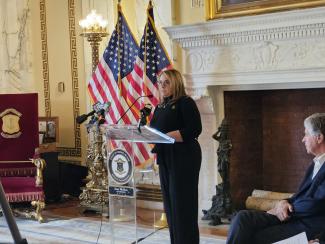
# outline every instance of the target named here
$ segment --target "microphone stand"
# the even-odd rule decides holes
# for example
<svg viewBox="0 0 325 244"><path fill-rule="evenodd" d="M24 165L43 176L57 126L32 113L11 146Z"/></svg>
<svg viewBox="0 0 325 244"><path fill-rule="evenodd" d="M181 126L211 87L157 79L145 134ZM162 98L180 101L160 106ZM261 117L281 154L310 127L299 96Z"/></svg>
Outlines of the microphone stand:
<svg viewBox="0 0 325 244"><path fill-rule="evenodd" d="M150 115L152 108L151 104L146 104L140 111L141 116L140 117L139 121L138 122L138 128L137 126L139 133L141 133L141 126L143 126L147 124L147 117Z"/></svg>
<svg viewBox="0 0 325 244"><path fill-rule="evenodd" d="M27 240L22 238L19 231L18 227L16 223L9 205L6 199L5 194L1 181L0 182L0 203L9 228L13 239L15 244L28 244Z"/></svg>
<svg viewBox="0 0 325 244"><path fill-rule="evenodd" d="M138 120L138 124L137 128L139 133L142 133L141 129L141 125L142 126L146 125L146 116L142 115L141 116L141 117L139 121Z"/></svg>
<svg viewBox="0 0 325 244"><path fill-rule="evenodd" d="M151 98L154 96L151 94L149 95L147 95L139 96L128 108L121 116L117 121L115 124L119 124L118 123L125 115L133 106L139 99L145 97Z"/></svg>

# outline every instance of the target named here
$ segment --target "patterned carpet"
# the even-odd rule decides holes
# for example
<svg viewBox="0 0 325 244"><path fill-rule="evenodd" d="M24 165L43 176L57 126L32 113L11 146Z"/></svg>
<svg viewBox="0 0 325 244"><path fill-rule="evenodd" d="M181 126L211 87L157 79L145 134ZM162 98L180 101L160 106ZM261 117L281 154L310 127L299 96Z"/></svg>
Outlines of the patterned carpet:
<svg viewBox="0 0 325 244"><path fill-rule="evenodd" d="M72 219L54 219L42 224L32 220L16 219L20 232L23 238L26 238L29 244L38 244L43 243L52 244L97 244L95 243L107 244L111 244L111 228L109 223L107 220L103 221L101 232L98 242L96 242L100 228L100 222L87 219L88 218L74 218ZM128 225L122 223L117 225L117 229L114 229L115 236L119 236L115 241L116 244L130 244L135 240L129 237L132 232L132 228ZM167 229L162 229L140 242L142 244L169 244L169 234ZM0 243L13 243L12 238L4 217L0 217ZM205 236L201 236L200 244L224 244L225 240ZM146 236L151 233L154 229L138 228L138 238Z"/></svg>

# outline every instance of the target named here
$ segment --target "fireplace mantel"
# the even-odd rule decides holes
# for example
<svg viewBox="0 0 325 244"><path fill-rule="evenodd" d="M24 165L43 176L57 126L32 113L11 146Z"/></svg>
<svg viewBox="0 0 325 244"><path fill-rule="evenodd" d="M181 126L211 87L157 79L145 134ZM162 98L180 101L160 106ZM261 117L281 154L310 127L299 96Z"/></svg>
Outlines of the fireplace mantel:
<svg viewBox="0 0 325 244"><path fill-rule="evenodd" d="M268 14L216 20L192 25L174 26L165 28L172 41L179 43L183 50L183 59L184 67L183 72L187 81L187 88L195 98L207 95L207 87L212 86L235 86L234 89L241 89L247 85L274 84L274 88L281 83L283 88L306 87L322 87L325 78L325 7L315 8Z"/></svg>

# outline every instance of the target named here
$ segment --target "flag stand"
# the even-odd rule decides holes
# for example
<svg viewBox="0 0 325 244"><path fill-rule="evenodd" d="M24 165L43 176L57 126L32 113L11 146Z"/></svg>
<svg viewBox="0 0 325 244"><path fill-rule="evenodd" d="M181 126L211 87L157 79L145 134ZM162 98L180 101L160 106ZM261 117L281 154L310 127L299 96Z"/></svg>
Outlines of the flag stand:
<svg viewBox="0 0 325 244"><path fill-rule="evenodd" d="M168 227L167 218L166 219L166 214L164 211L161 215L160 219L157 221L155 221L154 226L156 228L163 228Z"/></svg>

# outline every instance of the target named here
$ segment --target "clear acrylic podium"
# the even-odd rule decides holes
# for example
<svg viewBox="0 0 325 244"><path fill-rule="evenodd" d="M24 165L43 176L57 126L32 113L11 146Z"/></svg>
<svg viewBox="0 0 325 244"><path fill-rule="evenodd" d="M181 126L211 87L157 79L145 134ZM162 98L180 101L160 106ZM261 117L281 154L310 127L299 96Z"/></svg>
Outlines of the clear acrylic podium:
<svg viewBox="0 0 325 244"><path fill-rule="evenodd" d="M119 244L126 243L138 243L138 239L144 237L144 232L139 232L137 221L136 187L139 175L135 174L135 160L139 155L138 150L142 149L136 143L174 143L174 139L154 129L147 126L144 126L139 129L137 125L107 125L102 128L106 136L107 150L107 159L109 203L109 215L111 230L111 244L115 243ZM127 232L127 238L125 235Z"/></svg>

